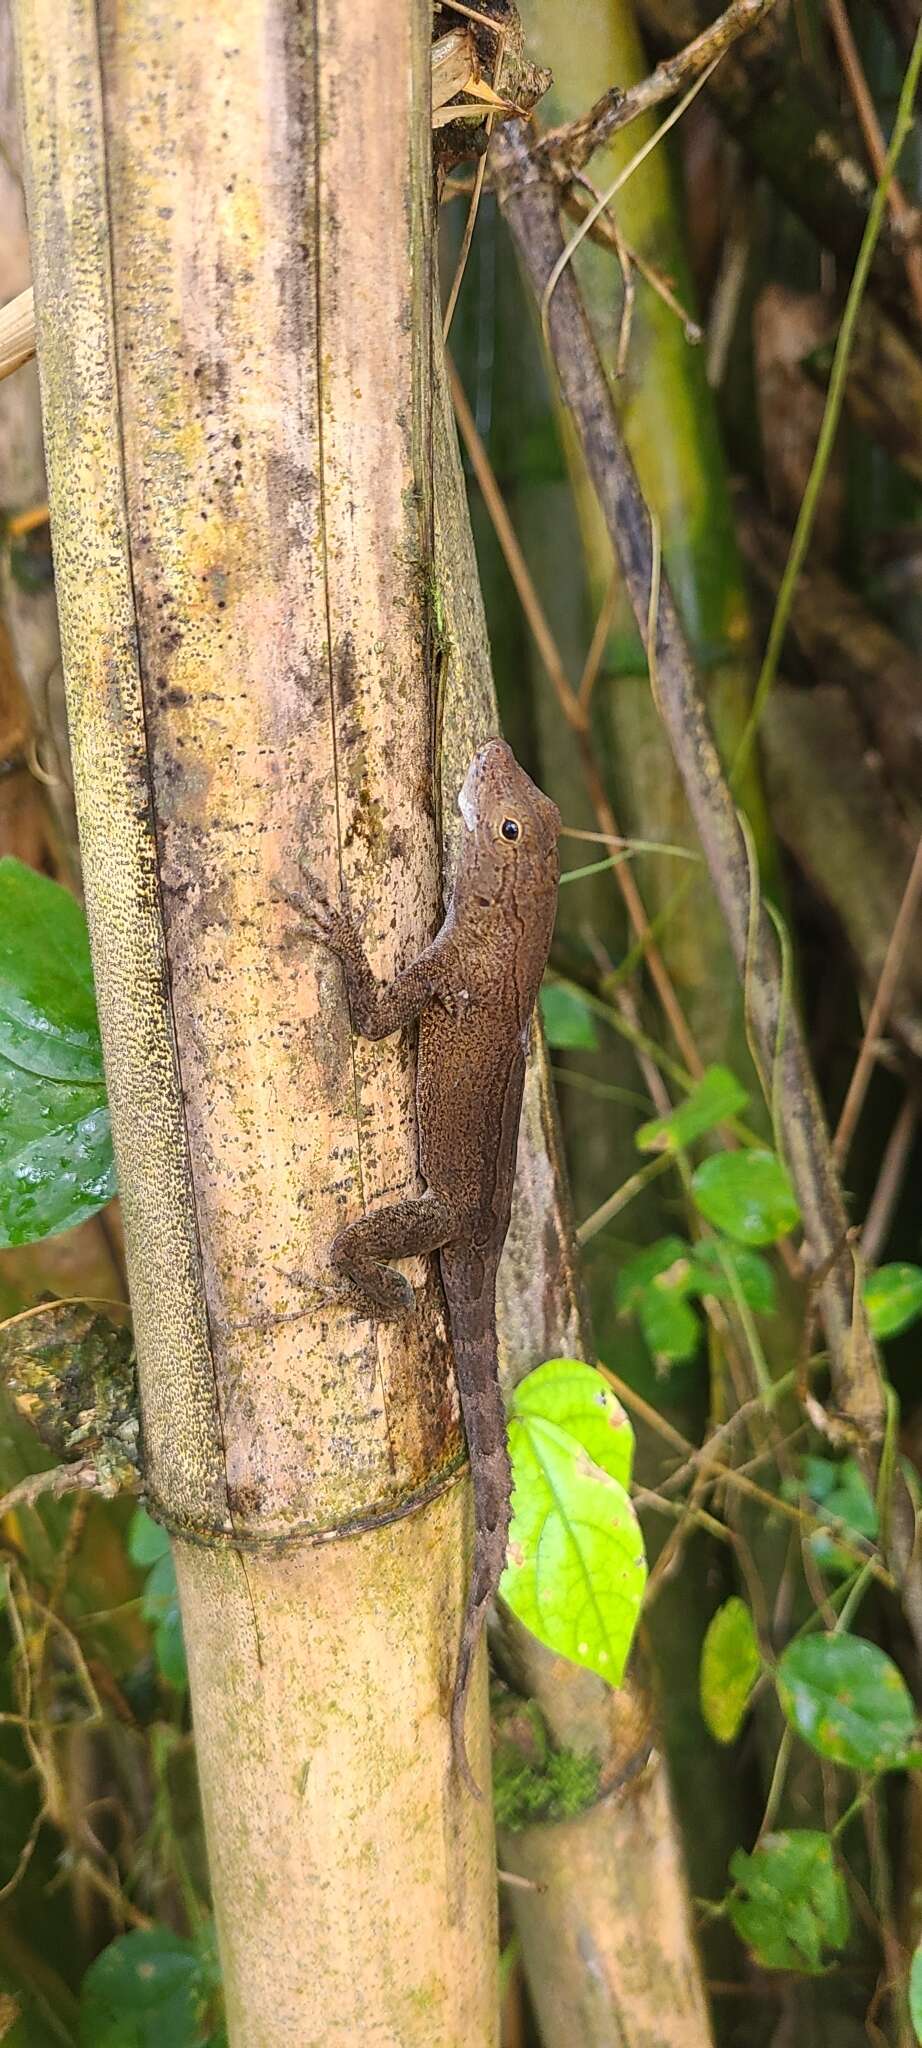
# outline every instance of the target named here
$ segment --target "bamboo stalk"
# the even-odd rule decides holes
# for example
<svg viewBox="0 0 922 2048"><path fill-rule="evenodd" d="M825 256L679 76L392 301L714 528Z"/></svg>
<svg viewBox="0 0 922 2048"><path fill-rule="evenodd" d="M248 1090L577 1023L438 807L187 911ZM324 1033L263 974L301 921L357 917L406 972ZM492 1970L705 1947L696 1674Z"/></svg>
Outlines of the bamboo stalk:
<svg viewBox="0 0 922 2048"><path fill-rule="evenodd" d="M453 1482L462 1449L440 1299L421 1271L420 1311L405 1328L358 1325L298 1276L322 1278L336 1225L384 1190L416 1184L412 1073L403 1045L353 1046L336 964L298 943L273 888L303 850L328 890L344 875L379 972L416 950L437 918L425 613L432 539L427 393L429 242L429 10L322 0L309 20L293 0L222 0L210 9L145 0L98 15L92 0L19 0L17 18L49 484L88 908L127 1241L151 1497L175 1537L214 1893L233 2048L352 2044L368 2025L403 2043L493 2043L497 2027L495 1900L489 1812L460 1796L449 1766L446 1708L464 1588L466 1488ZM482 1665L474 1767L482 1774L487 1727Z"/></svg>

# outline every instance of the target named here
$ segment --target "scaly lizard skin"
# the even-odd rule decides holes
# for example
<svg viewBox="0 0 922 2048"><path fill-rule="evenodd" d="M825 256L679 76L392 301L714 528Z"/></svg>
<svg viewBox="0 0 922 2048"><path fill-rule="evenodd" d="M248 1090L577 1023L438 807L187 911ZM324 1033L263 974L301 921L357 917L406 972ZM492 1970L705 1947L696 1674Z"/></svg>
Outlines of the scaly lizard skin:
<svg viewBox="0 0 922 2048"><path fill-rule="evenodd" d="M521 769L506 742L492 739L475 755L458 798L465 829L455 885L443 924L433 943L389 985L376 982L351 915L316 896L290 898L304 916L310 935L336 955L343 966L354 1028L367 1038L378 1039L419 1020L417 1095L420 1165L427 1187L422 1197L386 1205L346 1226L333 1241L329 1258L362 1313L379 1319L413 1307L413 1288L387 1261L438 1251L474 1485L475 1551L451 1712L452 1746L458 1770L475 1796L482 1796L468 1764L464 1734L467 1693L479 1635L504 1568L510 1515L511 1477L497 1364L496 1275L509 1224L530 1020L549 951L557 901L559 811Z"/></svg>

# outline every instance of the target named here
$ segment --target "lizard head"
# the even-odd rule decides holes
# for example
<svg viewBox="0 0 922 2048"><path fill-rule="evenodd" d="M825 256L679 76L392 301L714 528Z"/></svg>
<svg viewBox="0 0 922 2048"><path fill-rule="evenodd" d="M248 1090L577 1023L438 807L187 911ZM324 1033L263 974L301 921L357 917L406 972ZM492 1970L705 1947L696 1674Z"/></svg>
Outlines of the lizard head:
<svg viewBox="0 0 922 2048"><path fill-rule="evenodd" d="M493 738L474 757L457 800L467 830L461 852L461 866L484 907L517 894L532 901L536 910L555 901L559 876L558 843L560 816L557 806L536 785L520 766L507 742Z"/></svg>

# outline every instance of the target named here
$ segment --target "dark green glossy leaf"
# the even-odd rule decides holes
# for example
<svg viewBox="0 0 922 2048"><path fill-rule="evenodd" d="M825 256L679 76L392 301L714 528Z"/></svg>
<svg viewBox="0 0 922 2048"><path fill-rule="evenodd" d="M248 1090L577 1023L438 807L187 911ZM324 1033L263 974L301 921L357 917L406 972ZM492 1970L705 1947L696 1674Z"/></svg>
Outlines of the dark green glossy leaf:
<svg viewBox="0 0 922 2048"><path fill-rule="evenodd" d="M33 1074L73 1083L103 1085L103 1067L86 922L82 909L67 890L13 858L0 859L0 1055Z"/></svg>
<svg viewBox="0 0 922 2048"><path fill-rule="evenodd" d="M152 1519L144 1508L137 1508L129 1526L128 1541L129 1555L134 1563L141 1567L149 1567L170 1551L170 1539L166 1529Z"/></svg>
<svg viewBox="0 0 922 2048"><path fill-rule="evenodd" d="M168 2048L203 2048L211 1990L194 1944L160 1927L119 1936L105 1948L86 1972L81 1992L80 2039L83 2048Z"/></svg>
<svg viewBox="0 0 922 2048"><path fill-rule="evenodd" d="M849 1935L849 1918L846 1886L835 1864L830 1838L820 1832L793 1830L766 1835L750 1856L739 1849L731 1859L730 1872L736 1887L728 1902L728 1916L763 1968L792 1970L814 1975L824 1968L825 1951L842 1949Z"/></svg>
<svg viewBox="0 0 922 2048"><path fill-rule="evenodd" d="M741 1151L719 1153L705 1160L693 1176L692 1189L696 1205L709 1222L739 1243L752 1246L773 1243L787 1235L799 1223L800 1213L787 1173L774 1152L755 1148Z"/></svg>
<svg viewBox="0 0 922 2048"><path fill-rule="evenodd" d="M67 891L13 859L0 860L0 1247L19 1246L75 1226L107 1203L115 1191L114 1166L86 926L82 911Z"/></svg>
<svg viewBox="0 0 922 2048"><path fill-rule="evenodd" d="M912 1752L917 1720L912 1699L897 1666L883 1651L865 1639L843 1633L836 1635L812 1635L791 1643L783 1653L776 1672L780 1700L788 1721L818 1754L859 1771L876 1772L903 1766Z"/></svg>
<svg viewBox="0 0 922 2048"><path fill-rule="evenodd" d="M116 1190L109 1115L103 1087L74 1086L32 1074L6 1061L0 1061L0 1248L20 1246L76 1226L110 1201Z"/></svg>
<svg viewBox="0 0 922 2048"><path fill-rule="evenodd" d="M555 1049L594 1050L599 1045L594 1017L589 1006L574 989L555 982L545 982L540 993L540 1007L543 1025L548 1044Z"/></svg>

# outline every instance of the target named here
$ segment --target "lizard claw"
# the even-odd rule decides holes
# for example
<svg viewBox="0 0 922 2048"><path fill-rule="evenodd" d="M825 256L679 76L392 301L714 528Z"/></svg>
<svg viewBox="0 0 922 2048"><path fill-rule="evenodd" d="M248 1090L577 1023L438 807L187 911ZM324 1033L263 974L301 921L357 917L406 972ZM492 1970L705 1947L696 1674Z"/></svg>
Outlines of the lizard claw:
<svg viewBox="0 0 922 2048"><path fill-rule="evenodd" d="M276 882L272 884L272 895L296 911L309 937L315 942L336 953L340 953L347 945L351 920L344 908L332 905L320 887L313 880L308 880L307 887L297 890L291 890Z"/></svg>

